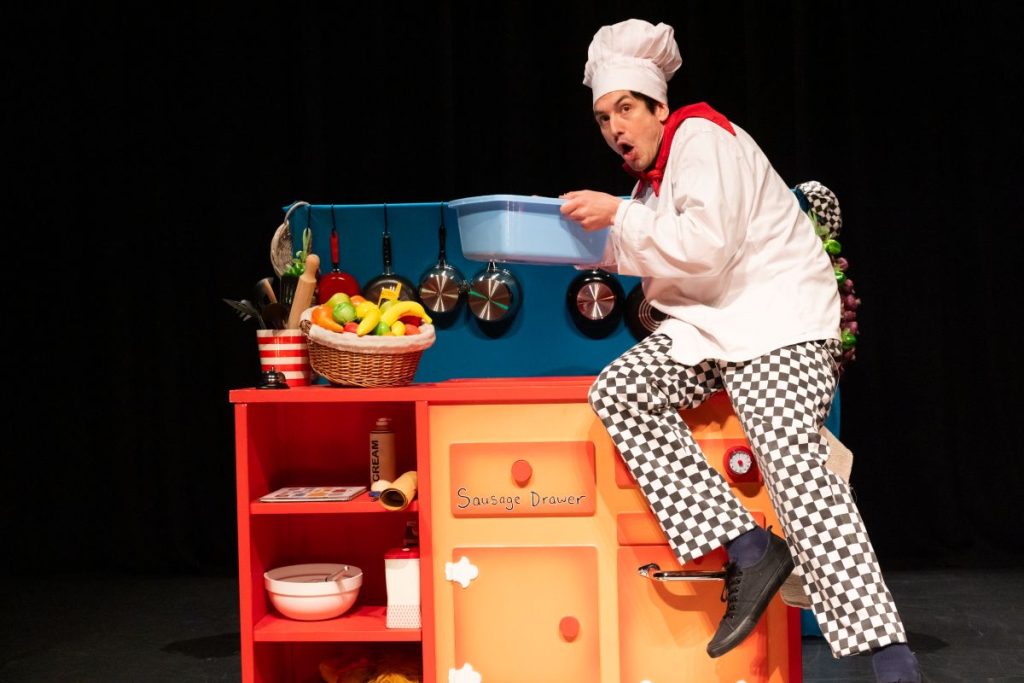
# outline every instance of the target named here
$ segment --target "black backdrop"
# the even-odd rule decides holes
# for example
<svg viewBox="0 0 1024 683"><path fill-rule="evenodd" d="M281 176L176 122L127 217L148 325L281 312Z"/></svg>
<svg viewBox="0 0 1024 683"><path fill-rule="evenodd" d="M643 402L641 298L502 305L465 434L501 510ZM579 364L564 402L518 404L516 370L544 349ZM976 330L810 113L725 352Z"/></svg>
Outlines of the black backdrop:
<svg viewBox="0 0 1024 683"><path fill-rule="evenodd" d="M844 246L862 299L860 357L842 381L843 439L857 455L852 482L884 566L992 566L1018 561L1024 544L1016 507L1022 472L1017 433L1020 292L1022 23L1017 3L676 2L447 3L294 3L236 8L134 5L118 11L42 6L3 23L7 88L5 123L7 298L14 303L4 325L9 386L2 513L6 571L111 571L232 574L235 565L232 415L226 392L255 382L253 331L221 303L270 273L267 249L283 205L298 200L341 203L435 201L495 192L550 195L585 187L626 194L631 184L594 129L582 73L588 42L598 26L633 16L674 25L685 61L669 92L672 106L704 99L752 133L789 184L816 178L838 192L845 216Z"/></svg>

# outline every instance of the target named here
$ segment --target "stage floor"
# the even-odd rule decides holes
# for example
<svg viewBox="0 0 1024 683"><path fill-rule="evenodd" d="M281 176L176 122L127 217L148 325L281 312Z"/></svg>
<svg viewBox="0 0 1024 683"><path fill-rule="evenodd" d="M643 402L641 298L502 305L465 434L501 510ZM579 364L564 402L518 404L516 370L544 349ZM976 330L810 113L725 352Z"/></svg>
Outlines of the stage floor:
<svg viewBox="0 0 1024 683"><path fill-rule="evenodd" d="M240 674L236 579L228 578L63 576L44 579L6 579L0 592L0 612L3 616L3 636L0 640L0 682L167 683L239 681ZM1024 682L1024 571L938 570L924 572L888 571L887 579L930 683ZM821 638L804 638L804 680L808 683L872 683L870 659L862 657L834 661Z"/></svg>

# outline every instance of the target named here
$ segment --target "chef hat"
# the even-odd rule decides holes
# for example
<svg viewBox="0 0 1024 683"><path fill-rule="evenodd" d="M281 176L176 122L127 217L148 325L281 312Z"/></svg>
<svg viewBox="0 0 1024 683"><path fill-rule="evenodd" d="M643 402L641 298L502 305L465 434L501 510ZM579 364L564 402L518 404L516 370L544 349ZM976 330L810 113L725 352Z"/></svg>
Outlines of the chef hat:
<svg viewBox="0 0 1024 683"><path fill-rule="evenodd" d="M600 27L589 46L583 83L592 89L594 102L607 93L618 90L631 90L647 95L659 102L667 103L667 84L682 63L672 27L661 22L656 26L640 19L629 19L613 25Z"/></svg>

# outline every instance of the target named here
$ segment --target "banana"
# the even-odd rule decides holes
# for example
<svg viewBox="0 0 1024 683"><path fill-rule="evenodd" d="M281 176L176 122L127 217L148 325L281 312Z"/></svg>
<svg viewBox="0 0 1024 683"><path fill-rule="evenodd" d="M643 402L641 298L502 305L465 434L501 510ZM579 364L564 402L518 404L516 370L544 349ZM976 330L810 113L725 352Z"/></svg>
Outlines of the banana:
<svg viewBox="0 0 1024 683"><path fill-rule="evenodd" d="M365 318L369 311L375 309L379 309L375 303L368 301L364 301L357 304L355 308L357 318L361 319Z"/></svg>
<svg viewBox="0 0 1024 683"><path fill-rule="evenodd" d="M390 326L401 317L407 315L415 315L421 318L425 322L429 324L433 321L419 302L413 301L401 301L389 307L381 316L380 320L386 323Z"/></svg>
<svg viewBox="0 0 1024 683"><path fill-rule="evenodd" d="M359 336L364 336L375 331L377 326L381 319L381 315L379 309L375 307L368 310L358 325L356 333Z"/></svg>

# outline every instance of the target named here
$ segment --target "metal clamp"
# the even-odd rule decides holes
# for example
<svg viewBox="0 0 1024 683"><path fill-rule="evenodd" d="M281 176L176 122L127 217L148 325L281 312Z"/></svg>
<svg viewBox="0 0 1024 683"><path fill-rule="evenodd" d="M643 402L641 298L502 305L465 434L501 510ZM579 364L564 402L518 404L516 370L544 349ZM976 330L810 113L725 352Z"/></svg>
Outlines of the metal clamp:
<svg viewBox="0 0 1024 683"><path fill-rule="evenodd" d="M726 572L722 570L694 570L660 571L660 566L654 562L649 564L639 567L637 571L641 576L649 578L653 581L707 581L720 580L725 578Z"/></svg>

